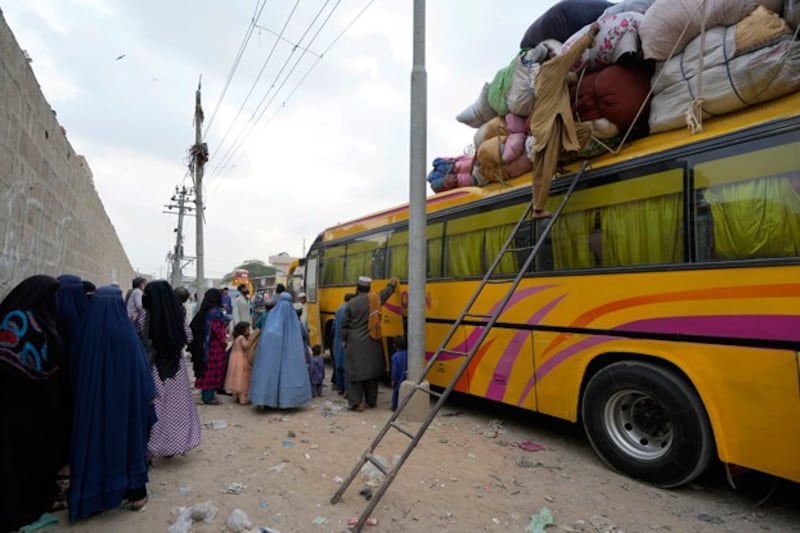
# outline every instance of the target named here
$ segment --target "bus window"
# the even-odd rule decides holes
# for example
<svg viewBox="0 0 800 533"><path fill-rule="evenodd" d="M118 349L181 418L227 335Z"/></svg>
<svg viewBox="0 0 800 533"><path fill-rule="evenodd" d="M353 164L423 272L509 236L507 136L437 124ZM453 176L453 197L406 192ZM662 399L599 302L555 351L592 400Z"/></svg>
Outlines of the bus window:
<svg viewBox="0 0 800 533"><path fill-rule="evenodd" d="M427 229L427 278L439 278L443 276L442 270L443 264L442 258L443 250L443 235L444 225L441 223L429 225Z"/></svg>
<svg viewBox="0 0 800 533"><path fill-rule="evenodd" d="M598 263L598 251L592 247L592 236L596 236L595 223L595 211L590 209L564 213L554 222L551 239L552 259L552 268L556 270L584 269L596 267Z"/></svg>
<svg viewBox="0 0 800 533"><path fill-rule="evenodd" d="M321 265L321 285L338 285L344 283L344 270L345 246L332 246L324 249L322 254Z"/></svg>
<svg viewBox="0 0 800 533"><path fill-rule="evenodd" d="M800 158L798 154L800 143L790 143L779 146L697 164L695 168L695 179L698 241L697 256L700 261L758 258L800 257Z"/></svg>
<svg viewBox="0 0 800 533"><path fill-rule="evenodd" d="M445 246L446 254L446 264L445 275L454 278L480 276L484 271L483 257L484 245L484 228L486 215L482 213L474 215L462 217L447 221Z"/></svg>
<svg viewBox="0 0 800 533"><path fill-rule="evenodd" d="M684 259L683 241L681 231L683 220L682 193L641 199L616 205L605 207L599 210L600 214L602 234L602 266L626 266L649 265L680 262Z"/></svg>
<svg viewBox="0 0 800 533"><path fill-rule="evenodd" d="M309 257L306 263L304 280L305 286L305 291L307 295L307 301L311 303L317 303L317 267L318 257Z"/></svg>
<svg viewBox="0 0 800 533"><path fill-rule="evenodd" d="M558 270L584 269L598 267L636 266L682 262L685 258L683 243L683 169L676 168L635 178L576 191L553 226L552 243L553 269ZM552 198L547 207L555 211L561 196Z"/></svg>
<svg viewBox="0 0 800 533"><path fill-rule="evenodd" d="M481 274L485 273L497 257L514 229L525 207L522 203L493 211L490 216L484 215L483 219L486 223L499 224L486 228L484 238L485 246L484 269ZM517 274L520 267L530 253L526 251L518 254L508 253L504 255L496 270L497 274ZM511 247L516 247L516 244L512 243Z"/></svg>
<svg viewBox="0 0 800 533"><path fill-rule="evenodd" d="M344 282L347 284L355 284L359 276L368 276L377 279L381 279L385 277L385 269L384 258L386 238L386 233L380 233L371 235L358 239L347 244L347 251L345 265L345 277Z"/></svg>
<svg viewBox="0 0 800 533"><path fill-rule="evenodd" d="M408 280L408 230L395 230L389 236L387 242L387 257L389 277L395 277L401 280Z"/></svg>

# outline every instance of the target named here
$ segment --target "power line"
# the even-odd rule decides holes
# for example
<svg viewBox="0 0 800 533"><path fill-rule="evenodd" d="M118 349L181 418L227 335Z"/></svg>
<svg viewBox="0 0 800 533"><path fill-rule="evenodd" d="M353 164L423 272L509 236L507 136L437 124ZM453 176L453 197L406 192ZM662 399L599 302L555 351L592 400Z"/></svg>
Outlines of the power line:
<svg viewBox="0 0 800 533"><path fill-rule="evenodd" d="M217 145L221 147L234 127L249 99L255 89L276 49L301 0L296 0L294 5L285 22L278 37L270 50L249 90L230 125ZM252 27L256 26L254 23Z"/></svg>
<svg viewBox="0 0 800 533"><path fill-rule="evenodd" d="M301 46L301 45L283 37L282 34L277 33L266 27L256 24L256 28L263 30L277 37L281 40L291 45L296 48L303 50L315 56L315 57L319 57L319 55L312 51L308 49Z"/></svg>
<svg viewBox="0 0 800 533"><path fill-rule="evenodd" d="M292 90L275 113L270 118L265 124L264 129L272 122L281 110L285 107L287 103L322 59L335 44L374 2L376 0L369 0L365 6L337 36L323 52L319 55L317 59L306 72L296 86Z"/></svg>
<svg viewBox="0 0 800 533"><path fill-rule="evenodd" d="M224 168L226 162L230 161L232 155L237 151L242 142L249 134L252 130L255 124L257 114L269 95L275 87L277 82L294 55L298 48L321 15L331 0L327 0L318 11L299 39L298 44L294 46L270 85L268 89L256 106L248 121L240 131L233 143L226 151L222 157L223 162L218 165L216 171L220 168ZM341 0L338 0L328 17L309 43L305 49L307 49L322 29L332 13L336 10Z"/></svg>
<svg viewBox="0 0 800 533"><path fill-rule="evenodd" d="M250 23L246 31L245 36L235 58L222 92L218 100L203 134L204 139L212 124L224 98L242 57L246 49L256 25L266 5L267 0L263 0L263 4L261 4L261 0L257 0L256 7Z"/></svg>
<svg viewBox="0 0 800 533"><path fill-rule="evenodd" d="M328 14L323 22L312 37L308 44L274 93L267 104L259 111L259 109L269 95L270 90L265 94L247 125L250 127L248 131L243 130L232 147L226 153L221 164L218 168L224 167L226 163L234 159L246 140L252 132L255 126L261 119L267 110L290 78L310 47L330 20L336 10L341 2L341 0L337 0L337 2ZM326 3L309 26L304 34L298 41L301 44L304 38L328 3ZM276 77L276 82L298 48L296 46ZM324 54L319 55L317 61L319 61ZM347 25L348 29L352 23ZM337 37L334 42L340 38Z"/></svg>

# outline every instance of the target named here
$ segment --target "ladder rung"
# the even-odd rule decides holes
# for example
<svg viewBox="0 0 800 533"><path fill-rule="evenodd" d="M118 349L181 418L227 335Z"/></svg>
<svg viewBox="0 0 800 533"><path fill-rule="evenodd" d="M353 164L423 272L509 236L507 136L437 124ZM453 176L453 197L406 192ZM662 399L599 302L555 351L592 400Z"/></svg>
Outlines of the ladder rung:
<svg viewBox="0 0 800 533"><path fill-rule="evenodd" d="M510 248L506 249L503 253L529 251L533 250L534 246L528 246L524 247L518 247Z"/></svg>
<svg viewBox="0 0 800 533"><path fill-rule="evenodd" d="M468 352L459 351L455 350L442 350L439 354L447 353L445 354L460 356L465 357L470 356Z"/></svg>
<svg viewBox="0 0 800 533"><path fill-rule="evenodd" d="M366 455L366 459L382 472L386 476L388 476L389 470L385 467L383 463L371 454Z"/></svg>
<svg viewBox="0 0 800 533"><path fill-rule="evenodd" d="M390 426L412 439L416 436L415 435L400 426L396 423L391 421Z"/></svg>
<svg viewBox="0 0 800 533"><path fill-rule="evenodd" d="M474 313L465 313L464 316L466 317L483 318L490 319L494 317L495 316L490 314Z"/></svg>
<svg viewBox="0 0 800 533"><path fill-rule="evenodd" d="M439 393L430 389L430 388L423 387L422 385L416 384L415 387L416 389L429 394L433 396L438 398L442 396L443 395Z"/></svg>
<svg viewBox="0 0 800 533"><path fill-rule="evenodd" d="M514 278L505 278L501 279L490 279L486 280L486 284L497 284L512 283L515 281Z"/></svg>

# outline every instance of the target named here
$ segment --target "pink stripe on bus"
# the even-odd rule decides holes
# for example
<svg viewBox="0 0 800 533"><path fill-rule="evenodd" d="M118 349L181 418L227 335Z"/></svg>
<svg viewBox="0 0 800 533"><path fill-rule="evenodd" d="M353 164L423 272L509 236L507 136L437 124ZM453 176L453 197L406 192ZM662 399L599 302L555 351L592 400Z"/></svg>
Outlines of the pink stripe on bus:
<svg viewBox="0 0 800 533"><path fill-rule="evenodd" d="M505 377L509 376L526 339L530 336L531 332L522 330L516 333L511 340L501 356L494 370L494 375ZM562 294L548 303L533 314L528 320L526 324L530 325L537 324L559 303L568 295ZM485 394L487 398L498 401L502 401L505 395L507 384L505 378L502 382L492 381L489 385Z"/></svg>

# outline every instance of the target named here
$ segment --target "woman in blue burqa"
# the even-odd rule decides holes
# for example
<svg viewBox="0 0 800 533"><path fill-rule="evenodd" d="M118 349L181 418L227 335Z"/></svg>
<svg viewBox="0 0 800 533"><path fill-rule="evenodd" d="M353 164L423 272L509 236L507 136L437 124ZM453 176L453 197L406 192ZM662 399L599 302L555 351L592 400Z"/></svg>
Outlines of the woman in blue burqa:
<svg viewBox="0 0 800 533"><path fill-rule="evenodd" d="M80 336L79 356L72 364L74 376L74 409L71 451L71 484L69 494L69 520L73 521L122 505L132 510L141 510L147 500L146 483L148 479L147 447L150 430L155 418L152 403L156 392L143 347L133 325L128 318L120 289L109 286L97 289L85 316Z"/></svg>
<svg viewBox="0 0 800 533"><path fill-rule="evenodd" d="M67 424L67 405L64 401L68 376L63 365L63 352L56 324L56 294L59 285L57 280L49 276L38 275L28 278L15 287L0 303L0 419L2 426L0 441L0 531L14 531L37 520L43 513L50 510L57 493L56 477L60 468L65 464L69 440L69 428Z"/></svg>
<svg viewBox="0 0 800 533"><path fill-rule="evenodd" d="M68 414L65 422L71 428L72 400L72 376L70 368L70 362L78 357L79 343L79 335L81 330L82 322L88 308L88 299L84 282L78 275L63 274L57 278L59 285L56 297L57 301L57 326L64 350L64 362L65 378L69 376L69 381L65 390L64 404ZM59 510L67 507L67 495L69 487L69 480L68 449L64 459L64 465L58 476L59 492L52 510Z"/></svg>
<svg viewBox="0 0 800 533"><path fill-rule="evenodd" d="M312 399L311 388L306 361L306 351L302 337L299 318L291 302L291 294L281 293L278 302L270 312L262 330L256 351L250 386L250 399L253 405L277 408L292 408L302 406Z"/></svg>

